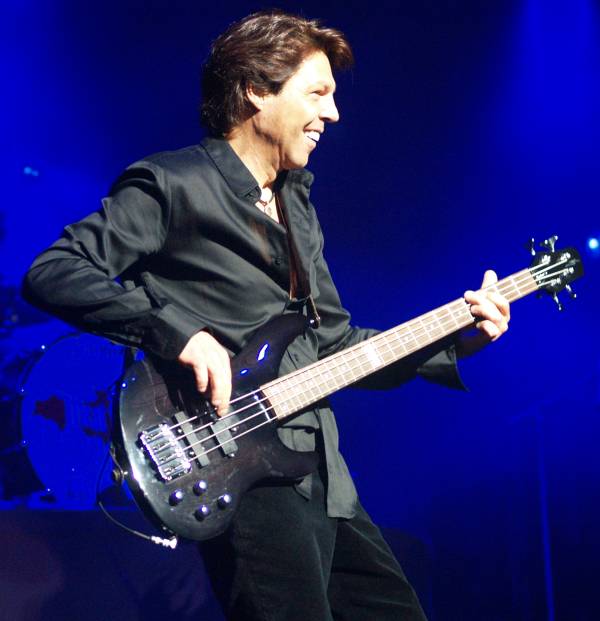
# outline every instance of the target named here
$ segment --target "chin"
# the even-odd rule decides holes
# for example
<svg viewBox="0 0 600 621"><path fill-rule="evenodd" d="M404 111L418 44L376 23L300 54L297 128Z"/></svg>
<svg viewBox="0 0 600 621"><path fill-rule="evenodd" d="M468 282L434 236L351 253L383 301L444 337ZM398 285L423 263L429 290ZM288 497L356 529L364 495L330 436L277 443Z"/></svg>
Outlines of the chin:
<svg viewBox="0 0 600 621"><path fill-rule="evenodd" d="M288 158L287 165L286 163L285 169L289 170L296 169L304 168L308 163L309 157L306 153L302 156L297 156L292 158Z"/></svg>

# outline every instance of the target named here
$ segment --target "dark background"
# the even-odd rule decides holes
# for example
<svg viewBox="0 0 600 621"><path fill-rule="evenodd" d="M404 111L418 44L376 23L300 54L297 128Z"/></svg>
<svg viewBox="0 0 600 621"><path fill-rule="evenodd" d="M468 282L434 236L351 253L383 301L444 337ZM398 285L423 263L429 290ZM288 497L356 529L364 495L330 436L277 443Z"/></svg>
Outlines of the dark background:
<svg viewBox="0 0 600 621"><path fill-rule="evenodd" d="M326 237L326 255L343 300L358 325L388 328L476 288L486 267L505 276L530 264L525 241L559 234L559 245L576 246L582 253L587 275L574 286L580 297L559 314L550 299L529 298L514 304L511 330L503 339L460 367L470 392L454 392L417 381L391 393L346 392L335 397L342 447L365 505L380 525L415 538L427 573L421 595L435 621L544 619L587 620L600 618L597 590L600 509L598 440L600 403L598 307L598 253L588 248L588 238L600 236L600 163L597 148L600 137L600 6L592 0L532 0L496 2L426 0L402 3L356 3L280 2L276 6L322 20L346 33L357 56L355 69L337 77L341 123L328 128L308 167L317 175L312 194ZM211 42L230 22L266 5L248 2L89 2L5 0L0 21L2 172L0 262L6 319L0 343L3 356L4 502L6 516L27 514L23 523L79 506L64 492L48 502L17 479L27 470L12 449L24 412L17 391L57 381L50 371L40 372L36 349L70 330L54 321L44 322L20 306L12 291L35 255L58 236L63 225L94 211L114 178L127 164L151 152L181 147L198 141L199 68ZM37 455L29 455L44 486L58 487L50 464L57 454L31 438ZM49 596L33 611L13 619L51 619L58 603ZM54 373L68 384L64 368L69 352L57 354ZM93 374L102 363L91 355L79 365ZM7 561L0 582L9 585L12 565ZM88 577L101 583L101 569Z"/></svg>

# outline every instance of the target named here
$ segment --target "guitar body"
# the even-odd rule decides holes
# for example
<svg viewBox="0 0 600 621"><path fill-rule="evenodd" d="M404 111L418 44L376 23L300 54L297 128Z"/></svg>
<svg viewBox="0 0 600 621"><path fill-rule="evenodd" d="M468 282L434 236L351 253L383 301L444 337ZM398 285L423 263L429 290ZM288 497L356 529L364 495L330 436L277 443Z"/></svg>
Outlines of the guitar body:
<svg viewBox="0 0 600 621"><path fill-rule="evenodd" d="M284 447L277 435L277 418L259 387L277 377L282 356L291 342L307 328L306 317L290 314L273 319L256 333L248 344L232 361L233 389L229 414L220 420L210 405L196 389L192 372L176 364L162 365L146 358L133 364L126 372L121 387L120 408L113 441L115 459L139 506L155 525L165 532L194 540L204 540L220 534L227 528L245 491L264 479L294 480L305 476L316 468L318 461L317 453L297 452Z"/></svg>
<svg viewBox="0 0 600 621"><path fill-rule="evenodd" d="M245 490L267 479L292 480L305 476L317 467L317 454L289 450L278 440L276 423L325 397L473 323L473 315L462 297L283 377L278 376L282 356L291 342L308 328L306 317L294 314L284 315L269 322L255 334L248 344L232 361L233 392L228 414L218 419L211 405L196 389L193 373L175 363L165 364L145 359L134 364L125 374L120 395L120 411L113 444L115 460L142 510L163 531L194 540L208 539L222 533L230 523ZM541 243L545 250L534 257L533 265L487 287L513 301L540 289L549 293L561 308L557 294L565 288L574 296L569 284L583 274L580 256L574 248L554 250L555 236Z"/></svg>

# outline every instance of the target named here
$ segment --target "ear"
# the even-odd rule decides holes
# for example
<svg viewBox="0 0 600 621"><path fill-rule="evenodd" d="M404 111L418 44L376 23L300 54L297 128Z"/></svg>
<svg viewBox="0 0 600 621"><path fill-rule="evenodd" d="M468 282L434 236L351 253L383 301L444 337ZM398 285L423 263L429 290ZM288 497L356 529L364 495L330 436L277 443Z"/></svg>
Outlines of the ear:
<svg viewBox="0 0 600 621"><path fill-rule="evenodd" d="M252 84L249 84L246 88L246 93L247 99L256 109L258 112L264 108L266 101L269 96L268 94L261 94L257 92Z"/></svg>

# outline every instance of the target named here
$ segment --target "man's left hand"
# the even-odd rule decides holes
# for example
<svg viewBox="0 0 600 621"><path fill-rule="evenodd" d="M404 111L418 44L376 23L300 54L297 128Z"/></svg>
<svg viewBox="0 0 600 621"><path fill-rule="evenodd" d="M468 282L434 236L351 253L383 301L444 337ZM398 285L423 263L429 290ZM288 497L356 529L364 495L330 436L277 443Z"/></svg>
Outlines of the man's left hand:
<svg viewBox="0 0 600 621"><path fill-rule="evenodd" d="M467 290L464 294L464 299L470 306L470 312L475 317L477 330L474 335L472 328L461 331L457 342L457 355L462 358L473 354L491 342L496 340L508 330L508 324L510 320L510 308L508 300L498 292L484 289L493 285L498 281L496 273L491 270L486 270L480 290L476 291Z"/></svg>

